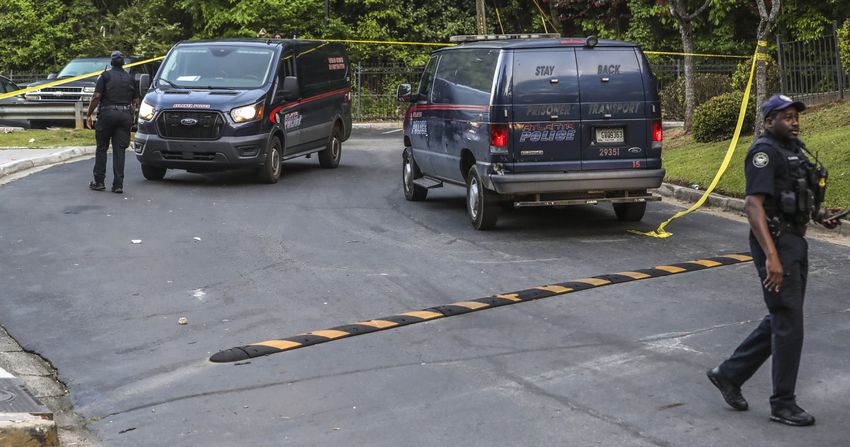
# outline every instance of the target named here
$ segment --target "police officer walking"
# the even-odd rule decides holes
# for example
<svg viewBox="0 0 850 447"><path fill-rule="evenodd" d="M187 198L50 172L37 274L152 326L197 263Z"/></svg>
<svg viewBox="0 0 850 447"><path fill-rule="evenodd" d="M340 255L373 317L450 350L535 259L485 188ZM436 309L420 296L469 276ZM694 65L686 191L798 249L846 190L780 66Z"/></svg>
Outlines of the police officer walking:
<svg viewBox="0 0 850 447"><path fill-rule="evenodd" d="M799 114L806 106L783 95L775 95L763 103L762 108L765 131L750 148L745 161L746 190L745 209L751 229L749 239L752 256L762 283L763 294L769 313L727 360L707 372L708 378L720 391L727 404L739 411L746 411L749 405L741 393L741 387L772 354L773 393L770 398L771 420L794 426L807 426L815 423L814 417L796 405L795 390L803 342L803 308L808 268L808 245L805 238L806 226L810 219L831 229L840 224L839 220L828 217L834 215L833 210L820 209L826 185L826 169L810 161L804 144L799 139Z"/></svg>
<svg viewBox="0 0 850 447"><path fill-rule="evenodd" d="M98 117L95 129L97 146L93 173L94 179L89 185L90 190L103 191L106 172L107 150L111 142L113 150L113 174L112 193L123 193L125 149L129 146L133 115L133 107L137 106L140 94L132 78L123 68L125 58L120 51L113 51L111 55L111 70L104 71L98 78L93 97L88 109L88 127L92 128L94 110L99 106Z"/></svg>

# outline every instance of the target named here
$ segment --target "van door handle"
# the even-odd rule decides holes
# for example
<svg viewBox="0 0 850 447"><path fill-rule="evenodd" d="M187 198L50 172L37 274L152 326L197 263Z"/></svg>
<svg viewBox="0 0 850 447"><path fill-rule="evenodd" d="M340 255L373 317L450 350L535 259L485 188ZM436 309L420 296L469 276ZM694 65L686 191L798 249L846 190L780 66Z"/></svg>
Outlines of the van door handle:
<svg viewBox="0 0 850 447"><path fill-rule="evenodd" d="M559 79L558 78L554 78L549 80L550 84L557 84L559 83Z"/></svg>

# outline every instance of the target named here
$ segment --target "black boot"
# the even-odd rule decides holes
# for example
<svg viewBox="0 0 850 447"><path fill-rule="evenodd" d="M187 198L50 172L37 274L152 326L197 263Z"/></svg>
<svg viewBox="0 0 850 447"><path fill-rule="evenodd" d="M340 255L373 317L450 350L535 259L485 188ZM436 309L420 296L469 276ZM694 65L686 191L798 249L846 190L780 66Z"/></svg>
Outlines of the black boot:
<svg viewBox="0 0 850 447"><path fill-rule="evenodd" d="M720 391L726 403L735 410L742 411L746 411L748 408L748 403L741 393L741 388L730 381L723 376L720 371L716 366L715 368L708 370L706 374L709 379Z"/></svg>
<svg viewBox="0 0 850 447"><path fill-rule="evenodd" d="M94 180L90 182L89 187L91 190L98 191L103 191L106 189L104 184L102 181L98 182Z"/></svg>
<svg viewBox="0 0 850 447"><path fill-rule="evenodd" d="M770 418L771 421L778 422L788 425L795 426L809 426L815 424L815 418L795 404L791 404L791 405L772 410Z"/></svg>

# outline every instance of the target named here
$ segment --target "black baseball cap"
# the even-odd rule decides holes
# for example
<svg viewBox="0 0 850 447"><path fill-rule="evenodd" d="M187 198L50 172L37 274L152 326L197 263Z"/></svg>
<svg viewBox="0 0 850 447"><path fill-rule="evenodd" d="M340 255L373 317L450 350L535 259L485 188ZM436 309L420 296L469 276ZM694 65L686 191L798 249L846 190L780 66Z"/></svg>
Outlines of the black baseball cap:
<svg viewBox="0 0 850 447"><path fill-rule="evenodd" d="M789 107L794 106L798 111L802 112L806 107L804 103L800 101L795 101L789 97L784 95L774 95L765 101L762 105L763 119L766 119L771 112L779 110L783 110Z"/></svg>
<svg viewBox="0 0 850 447"><path fill-rule="evenodd" d="M124 56L120 51L116 50L111 53L111 64L114 66L123 66L124 64Z"/></svg>

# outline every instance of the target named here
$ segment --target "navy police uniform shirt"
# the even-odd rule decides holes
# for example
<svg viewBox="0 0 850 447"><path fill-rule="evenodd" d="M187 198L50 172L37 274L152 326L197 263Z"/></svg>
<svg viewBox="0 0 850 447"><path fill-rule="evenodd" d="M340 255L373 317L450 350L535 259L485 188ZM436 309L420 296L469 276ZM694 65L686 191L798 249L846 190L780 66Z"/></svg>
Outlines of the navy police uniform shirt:
<svg viewBox="0 0 850 447"><path fill-rule="evenodd" d="M135 83L130 75L121 67L113 66L111 70L104 71L98 78L95 88L95 92L101 93L101 106L123 106L130 105L133 100L140 97Z"/></svg>
<svg viewBox="0 0 850 447"><path fill-rule="evenodd" d="M784 185L789 178L788 162L808 161L797 143L784 144L776 139L768 130L762 136L773 141L775 145L762 141L755 144L751 147L746 157L745 165L746 195L765 195L769 201L778 199L775 195L777 190L786 189L788 185ZM778 150L777 146L784 148Z"/></svg>

